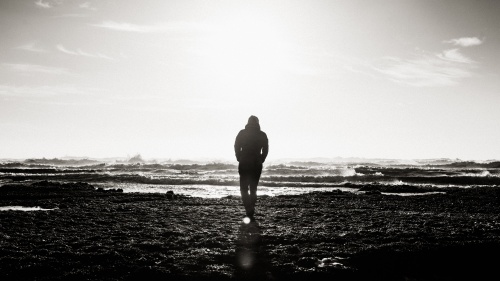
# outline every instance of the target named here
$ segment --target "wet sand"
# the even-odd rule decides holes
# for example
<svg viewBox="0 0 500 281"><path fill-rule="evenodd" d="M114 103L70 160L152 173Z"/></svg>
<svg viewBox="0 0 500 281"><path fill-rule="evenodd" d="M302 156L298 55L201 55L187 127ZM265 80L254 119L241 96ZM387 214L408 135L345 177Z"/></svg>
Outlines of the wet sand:
<svg viewBox="0 0 500 281"><path fill-rule="evenodd" d="M182 196L170 199L164 194L141 194L99 191L86 183L62 184L51 182L43 182L33 185L0 186L0 206L37 206L50 211L0 211L0 280L273 280L389 280L483 280L498 275L496 254L500 251L500 194L497 187L447 190L445 194L418 196L381 195L374 191L369 194L356 194L338 191L290 196L258 197L256 221L248 224L242 222L244 211L239 198L206 199Z"/></svg>

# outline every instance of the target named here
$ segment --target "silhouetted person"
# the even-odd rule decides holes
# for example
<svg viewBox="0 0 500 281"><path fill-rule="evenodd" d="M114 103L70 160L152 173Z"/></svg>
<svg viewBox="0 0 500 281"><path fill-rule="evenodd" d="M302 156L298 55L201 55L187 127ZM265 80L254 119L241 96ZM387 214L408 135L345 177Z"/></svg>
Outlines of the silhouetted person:
<svg viewBox="0 0 500 281"><path fill-rule="evenodd" d="M268 139L266 134L260 130L259 119L255 116L249 116L248 123L244 129L239 132L236 138L234 147L236 156L239 163L238 170L240 177L240 188L242 200L248 217L253 218L257 196L257 187L260 177L263 165L268 153Z"/></svg>

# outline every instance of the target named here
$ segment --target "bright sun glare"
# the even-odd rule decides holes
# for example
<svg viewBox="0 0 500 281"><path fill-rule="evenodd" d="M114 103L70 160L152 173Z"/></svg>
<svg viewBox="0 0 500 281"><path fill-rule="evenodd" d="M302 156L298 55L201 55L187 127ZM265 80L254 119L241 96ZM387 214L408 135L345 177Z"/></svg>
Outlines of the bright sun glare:
<svg viewBox="0 0 500 281"><path fill-rule="evenodd" d="M291 59L290 44L287 44L286 39L277 24L271 18L249 12L228 18L215 27L201 40L200 51L200 70L203 74L202 78L219 90L218 94L223 98L230 94L232 89L239 89L243 87L256 87L260 85L270 85L279 78L280 73L290 68ZM229 89L226 94L219 89ZM253 93L258 95L257 91Z"/></svg>

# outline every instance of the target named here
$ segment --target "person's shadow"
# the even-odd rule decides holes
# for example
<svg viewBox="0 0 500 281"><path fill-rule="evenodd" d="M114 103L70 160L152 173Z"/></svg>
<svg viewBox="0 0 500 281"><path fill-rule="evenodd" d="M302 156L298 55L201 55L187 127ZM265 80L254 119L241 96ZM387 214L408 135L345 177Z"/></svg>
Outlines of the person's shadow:
<svg viewBox="0 0 500 281"><path fill-rule="evenodd" d="M239 228L238 240L236 242L236 252L235 277L239 280L274 280L271 271L271 266L265 251L264 244L261 235L261 230L258 223L255 221L247 223L242 222Z"/></svg>

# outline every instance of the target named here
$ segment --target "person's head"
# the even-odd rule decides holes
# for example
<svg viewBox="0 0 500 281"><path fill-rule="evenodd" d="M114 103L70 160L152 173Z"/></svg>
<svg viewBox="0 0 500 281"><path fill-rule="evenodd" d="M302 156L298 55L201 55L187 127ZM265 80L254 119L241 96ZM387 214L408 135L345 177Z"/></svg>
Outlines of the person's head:
<svg viewBox="0 0 500 281"><path fill-rule="evenodd" d="M253 116L250 116L248 120L248 124L257 124L257 125L259 124L259 120L256 116L252 115Z"/></svg>

